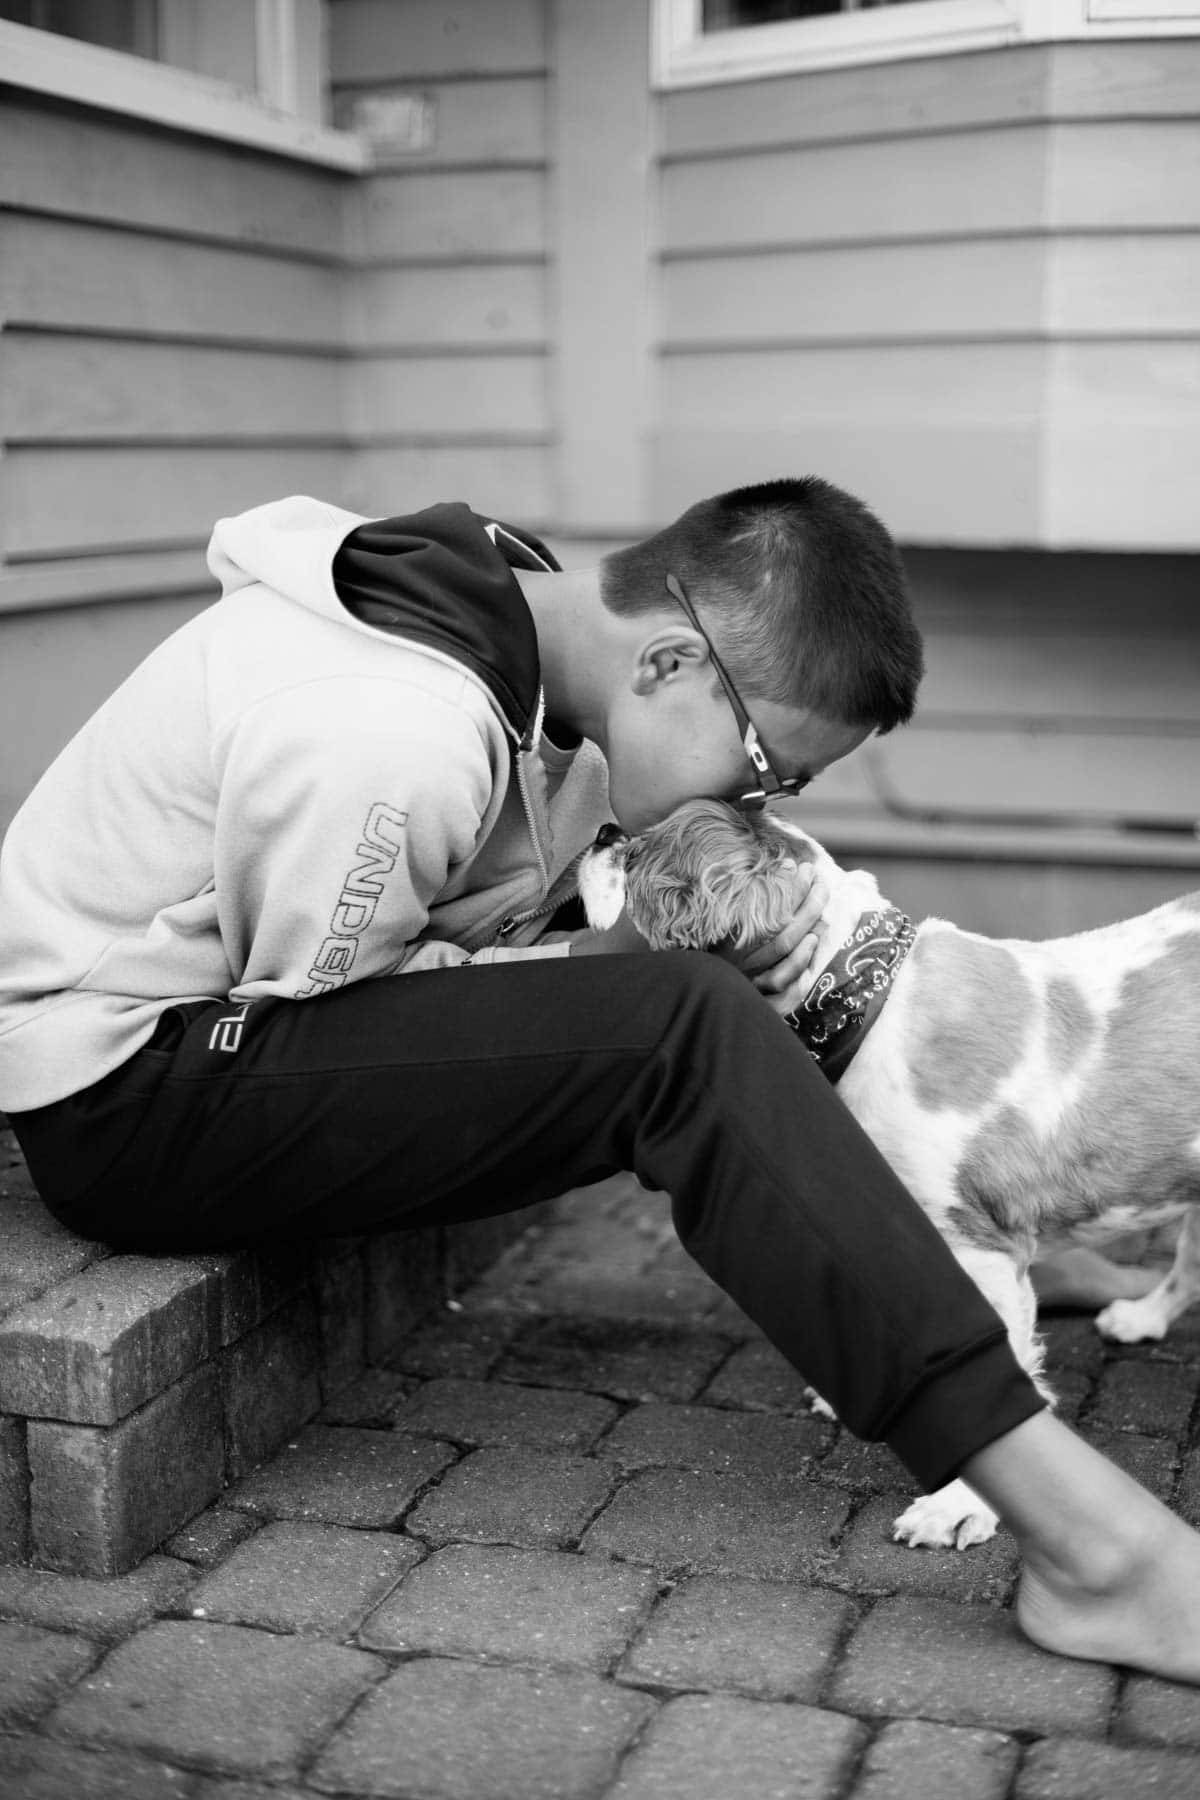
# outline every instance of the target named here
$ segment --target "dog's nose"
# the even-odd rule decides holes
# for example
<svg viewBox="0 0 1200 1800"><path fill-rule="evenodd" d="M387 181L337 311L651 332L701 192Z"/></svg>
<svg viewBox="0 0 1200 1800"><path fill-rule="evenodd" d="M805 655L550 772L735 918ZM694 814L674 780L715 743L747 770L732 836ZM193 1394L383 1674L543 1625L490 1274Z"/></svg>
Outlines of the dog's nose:
<svg viewBox="0 0 1200 1800"><path fill-rule="evenodd" d="M607 822L598 829L594 842L597 848L604 849L624 840L626 835L616 822Z"/></svg>

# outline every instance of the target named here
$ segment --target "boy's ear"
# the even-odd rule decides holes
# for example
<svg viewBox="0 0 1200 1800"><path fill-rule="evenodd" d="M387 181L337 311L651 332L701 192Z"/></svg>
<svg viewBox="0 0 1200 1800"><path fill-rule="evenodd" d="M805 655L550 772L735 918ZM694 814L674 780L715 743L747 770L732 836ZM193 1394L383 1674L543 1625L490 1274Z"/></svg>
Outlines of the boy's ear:
<svg viewBox="0 0 1200 1800"><path fill-rule="evenodd" d="M703 639L686 627L671 626L662 628L645 639L639 646L635 656L631 685L635 693L645 695L679 675L682 670L702 665L708 659L708 651Z"/></svg>

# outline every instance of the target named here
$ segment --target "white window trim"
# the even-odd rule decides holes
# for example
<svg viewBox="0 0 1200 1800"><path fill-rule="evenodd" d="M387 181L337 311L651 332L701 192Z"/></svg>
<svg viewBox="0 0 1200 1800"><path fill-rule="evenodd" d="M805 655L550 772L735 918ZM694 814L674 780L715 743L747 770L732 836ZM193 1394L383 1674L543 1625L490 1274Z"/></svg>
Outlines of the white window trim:
<svg viewBox="0 0 1200 1800"><path fill-rule="evenodd" d="M1032 42L1119 37L1200 35L1200 0L936 0L703 34L701 0L652 0L652 83L658 89L728 82L801 71L976 50Z"/></svg>
<svg viewBox="0 0 1200 1800"><path fill-rule="evenodd" d="M30 27L0 21L0 66L5 84L177 129L356 173L370 167L371 151L357 135L311 123L279 108L279 102L296 94L295 33L287 26L291 0L256 0L259 53L264 56L259 93L122 52L110 50Z"/></svg>

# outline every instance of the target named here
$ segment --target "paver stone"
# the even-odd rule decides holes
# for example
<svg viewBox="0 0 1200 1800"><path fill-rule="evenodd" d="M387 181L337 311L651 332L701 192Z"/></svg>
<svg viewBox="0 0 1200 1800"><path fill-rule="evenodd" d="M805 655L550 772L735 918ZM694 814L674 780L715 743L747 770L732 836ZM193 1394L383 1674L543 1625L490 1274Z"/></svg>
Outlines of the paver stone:
<svg viewBox="0 0 1200 1800"><path fill-rule="evenodd" d="M423 1800L595 1800L615 1774L618 1757L653 1710L653 1702L582 1672L501 1668L430 1658L402 1664L360 1708L319 1759L307 1780L318 1789L408 1800L416 1794Z"/></svg>
<svg viewBox="0 0 1200 1800"><path fill-rule="evenodd" d="M48 1728L56 1735L95 1745L117 1745L207 1770L269 1778L290 1776L320 1747L358 1699L384 1672L379 1659L363 1651L230 1625L157 1621L117 1647L53 1714Z"/></svg>

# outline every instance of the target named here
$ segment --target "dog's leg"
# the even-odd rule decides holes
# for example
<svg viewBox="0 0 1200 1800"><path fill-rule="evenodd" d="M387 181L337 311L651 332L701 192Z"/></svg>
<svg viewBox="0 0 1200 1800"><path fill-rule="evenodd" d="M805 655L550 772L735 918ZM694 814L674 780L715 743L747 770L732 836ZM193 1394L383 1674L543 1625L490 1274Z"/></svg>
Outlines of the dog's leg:
<svg viewBox="0 0 1200 1800"><path fill-rule="evenodd" d="M1200 1209L1194 1209L1185 1215L1177 1243L1174 1263L1165 1278L1141 1299L1116 1299L1096 1316L1095 1326L1102 1335L1116 1341L1128 1343L1161 1339L1177 1317L1200 1297Z"/></svg>
<svg viewBox="0 0 1200 1800"><path fill-rule="evenodd" d="M1051 1308L1064 1308L1095 1313L1114 1300L1142 1298L1158 1284L1158 1272L1132 1265L1116 1263L1093 1249L1082 1245L1073 1245L1036 1259L1029 1272L1041 1311Z"/></svg>
<svg viewBox="0 0 1200 1800"><path fill-rule="evenodd" d="M951 1244L960 1263L992 1303L1006 1325L1015 1356L1045 1398L1054 1400L1042 1377L1042 1350L1036 1334L1036 1298L1027 1273L1008 1255ZM893 1539L914 1546L967 1548L992 1538L999 1522L997 1514L964 1481L956 1479L934 1493L917 1498L894 1522Z"/></svg>
<svg viewBox="0 0 1200 1800"><path fill-rule="evenodd" d="M810 1386L806 1386L804 1395L810 1414L816 1417L832 1423L838 1423L838 1416L835 1410L818 1391Z"/></svg>

